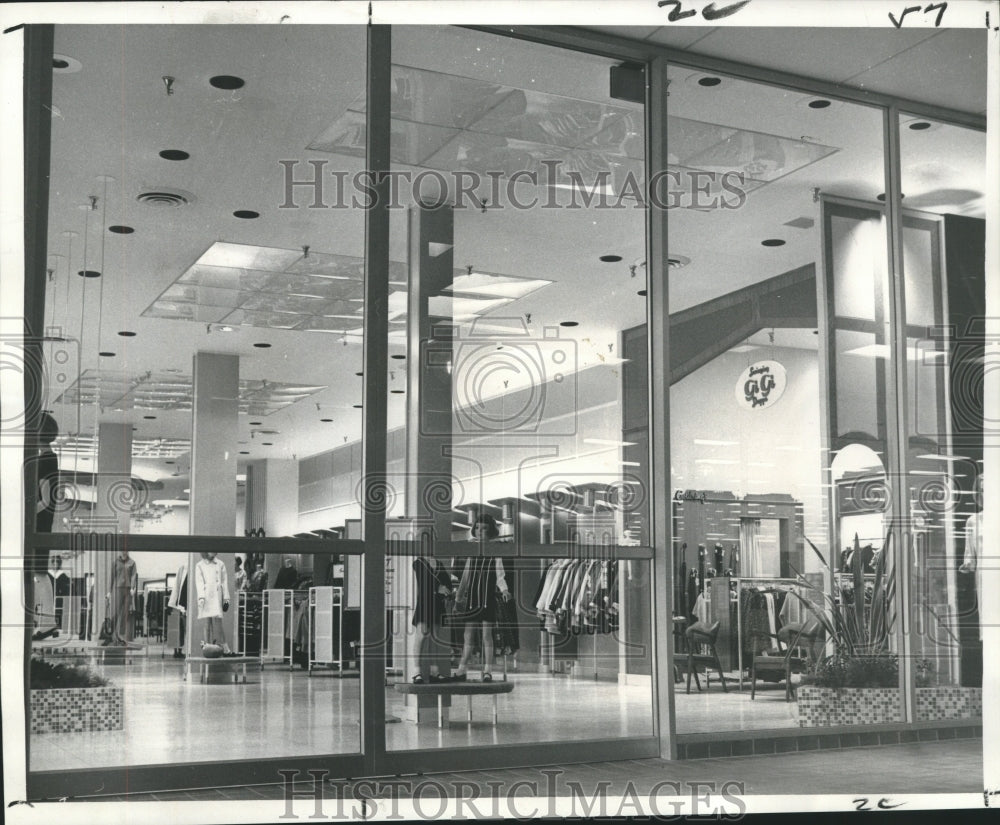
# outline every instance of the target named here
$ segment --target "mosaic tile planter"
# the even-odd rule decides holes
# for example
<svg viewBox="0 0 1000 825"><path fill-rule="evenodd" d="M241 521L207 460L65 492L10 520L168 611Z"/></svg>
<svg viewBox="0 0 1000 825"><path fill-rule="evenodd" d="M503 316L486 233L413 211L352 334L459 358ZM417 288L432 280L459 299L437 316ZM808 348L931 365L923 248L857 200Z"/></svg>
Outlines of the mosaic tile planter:
<svg viewBox="0 0 1000 825"><path fill-rule="evenodd" d="M863 725L902 721L899 691L895 688L828 688L812 686L800 686L796 691L800 727L824 727L844 725ZM931 721L957 719L973 719L982 717L982 689L944 686L917 689L916 721Z"/></svg>
<svg viewBox="0 0 1000 825"><path fill-rule="evenodd" d="M895 688L830 688L810 686L800 686L796 691L800 727L820 727L850 725L863 725L902 721L899 690Z"/></svg>
<svg viewBox="0 0 1000 825"><path fill-rule="evenodd" d="M918 721L982 718L982 688L976 688L949 686L937 686L939 687L921 688L916 689L916 717Z"/></svg>
<svg viewBox="0 0 1000 825"><path fill-rule="evenodd" d="M30 690L31 733L66 733L117 730L123 729L124 690L120 687L107 687L40 690Z"/></svg>

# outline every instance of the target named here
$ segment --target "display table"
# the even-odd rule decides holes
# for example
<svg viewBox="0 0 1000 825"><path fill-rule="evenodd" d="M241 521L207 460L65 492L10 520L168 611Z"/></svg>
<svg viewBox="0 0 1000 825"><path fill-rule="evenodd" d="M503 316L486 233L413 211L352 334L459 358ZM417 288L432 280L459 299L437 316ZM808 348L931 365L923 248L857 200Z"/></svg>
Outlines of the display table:
<svg viewBox="0 0 1000 825"><path fill-rule="evenodd" d="M492 725L496 726L498 721L498 695L513 692L514 686L513 682L500 681L485 683L467 682L432 684L420 684L404 683L394 685L397 691L404 694L421 695L436 695L438 699L438 726L443 728L443 696L463 695L468 697L468 703L467 722L472 723L472 697L476 695L491 695L493 699Z"/></svg>
<svg viewBox="0 0 1000 825"><path fill-rule="evenodd" d="M242 674L242 682L246 684L246 667L248 663L260 664L259 658L254 656L218 657L211 658L207 657L189 657L184 660L183 680L187 680L192 666L197 664L201 683L207 682L209 672L212 667L227 667L232 669L234 683L239 682L240 670Z"/></svg>

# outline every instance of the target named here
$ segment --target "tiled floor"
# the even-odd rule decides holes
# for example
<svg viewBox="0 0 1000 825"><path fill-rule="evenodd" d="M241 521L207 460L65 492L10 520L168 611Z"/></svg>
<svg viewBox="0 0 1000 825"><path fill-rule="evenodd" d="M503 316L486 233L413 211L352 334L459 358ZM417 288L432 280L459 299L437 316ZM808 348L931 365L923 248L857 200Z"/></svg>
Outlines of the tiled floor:
<svg viewBox="0 0 1000 825"><path fill-rule="evenodd" d="M31 769L42 770L244 759L257 754L269 757L351 753L359 750L359 682L355 675L341 679L330 673L318 673L310 678L304 671L270 663L263 671L249 665L247 685L232 683L221 673L209 684L181 681L182 663L151 648L134 657L131 664L106 664L97 668L125 690L125 729L121 731L69 734L38 734L31 739ZM452 723L444 728L404 721L386 726L387 748L401 750L644 736L653 734L650 687L534 673L511 673L516 690L499 698L499 726L490 725L491 700L483 697L473 699L474 723L465 724L465 700L457 700ZM676 695L677 731L682 734L798 727L795 702L786 702L782 686L761 686L754 700L733 681L727 694L716 681L700 693L693 687L689 695L680 683ZM404 697L389 686L386 693L387 713L404 718Z"/></svg>
<svg viewBox="0 0 1000 825"><path fill-rule="evenodd" d="M675 762L653 759L555 766L561 773L554 779L541 772L549 768L498 769L408 777L398 792L401 799L415 792L429 798L442 787L449 793L456 782L477 784L486 799L497 790L486 783L531 782L543 797L554 782L557 795L568 795L568 783L575 782L586 788L603 781L611 783L606 791L612 796L628 787L641 795L649 793L659 782L715 782L718 788L725 782L741 783L744 795L781 795L872 794L877 796L982 792L982 739L798 753ZM284 800L284 788L279 785L134 795L110 799L133 802L188 800ZM355 798L354 785L348 784L345 798ZM363 793L372 793L370 784Z"/></svg>

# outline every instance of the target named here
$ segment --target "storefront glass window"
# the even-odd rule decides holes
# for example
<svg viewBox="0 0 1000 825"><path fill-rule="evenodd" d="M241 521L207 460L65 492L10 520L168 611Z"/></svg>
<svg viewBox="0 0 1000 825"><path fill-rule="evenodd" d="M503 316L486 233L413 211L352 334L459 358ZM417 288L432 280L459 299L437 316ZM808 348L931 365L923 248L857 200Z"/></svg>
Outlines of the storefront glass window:
<svg viewBox="0 0 1000 825"><path fill-rule="evenodd" d="M842 712L816 686L844 686L841 664L851 655L872 669L892 660L895 642L889 605L859 606L873 638L850 637L845 625L859 616L853 602L859 592L891 586L892 576L877 576L887 557L886 464L888 289L882 114L880 110L672 65L667 114L668 173L661 191L669 212L670 449L674 536L673 559L676 717L678 734L862 723L863 710ZM898 679L890 664L879 677L887 692L879 701L899 719Z"/></svg>
<svg viewBox="0 0 1000 825"><path fill-rule="evenodd" d="M899 119L903 198L903 255L907 352L906 483L909 520L906 537L912 575L911 665L917 690L916 719L925 719L945 706L951 717L981 716L982 652L980 615L982 555L986 546L982 539L983 385L985 330L984 221L985 134L904 113Z"/></svg>
<svg viewBox="0 0 1000 825"><path fill-rule="evenodd" d="M49 699L48 721L32 722L30 764L32 771L360 752L360 690L355 661L360 615L360 463L364 216L327 168L329 144L346 138L329 132L331 113L364 103L366 46L363 27L196 26L56 26L45 323L44 428L50 435L38 458L40 506L34 548L32 679L45 663L80 662L110 681L117 705L113 729L75 700ZM244 656L201 663L206 638ZM353 152L337 166L346 179L364 169L364 155ZM47 534L62 534L50 553ZM192 535L221 541L192 543Z"/></svg>
<svg viewBox="0 0 1000 825"><path fill-rule="evenodd" d="M393 31L392 134L393 173L399 184L399 208L393 210L390 261L388 551L394 569L386 596L395 613L393 645L410 653L387 687L387 705L404 723L386 729L389 750L649 736L653 735L647 454L645 342L634 334L645 318L644 135L641 72L638 98L608 95L614 61L452 28L396 27ZM413 688L453 674L479 689L503 679L513 692L499 697L500 724L481 728L474 695L472 727L453 725L467 713L464 694L450 697L452 726L436 729L437 696L413 694ZM519 635L516 647L488 635L502 626L498 609ZM438 597L453 619L440 627L427 602ZM428 645L442 648L436 671L429 670Z"/></svg>

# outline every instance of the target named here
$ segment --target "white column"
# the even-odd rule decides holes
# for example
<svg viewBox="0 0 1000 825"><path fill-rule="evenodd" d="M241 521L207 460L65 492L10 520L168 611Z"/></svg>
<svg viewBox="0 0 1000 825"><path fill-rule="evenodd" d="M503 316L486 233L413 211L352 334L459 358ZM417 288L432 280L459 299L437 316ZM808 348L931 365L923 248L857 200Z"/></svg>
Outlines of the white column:
<svg viewBox="0 0 1000 825"><path fill-rule="evenodd" d="M92 528L100 534L111 534L115 536L114 547L97 553L95 571L93 638L97 638L104 620L108 614L108 606L105 597L110 591L112 565L124 536L129 532L131 508L134 497L131 483L132 437L132 423L100 423L98 427L98 457L94 514Z"/></svg>
<svg viewBox="0 0 1000 825"><path fill-rule="evenodd" d="M237 453L235 446L238 423L239 355L199 352L193 358L191 481L190 490L191 534L205 536L234 536L236 531L237 473ZM201 558L199 554L191 554L188 561L188 599L187 650L189 655L197 655L204 635L204 622L197 616L196 567ZM235 629L235 586L234 553L221 554L217 556L226 565L229 581L229 594L233 602L222 620L227 640L233 646Z"/></svg>

